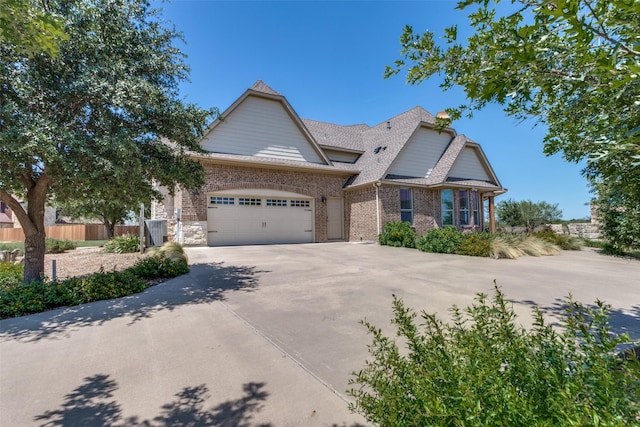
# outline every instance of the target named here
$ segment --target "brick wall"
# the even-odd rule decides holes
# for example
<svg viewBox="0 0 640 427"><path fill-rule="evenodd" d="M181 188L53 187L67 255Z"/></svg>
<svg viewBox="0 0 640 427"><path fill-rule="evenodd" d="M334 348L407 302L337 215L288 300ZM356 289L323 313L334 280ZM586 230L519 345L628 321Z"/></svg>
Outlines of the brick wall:
<svg viewBox="0 0 640 427"><path fill-rule="evenodd" d="M378 235L377 229L375 188L372 186L345 192L345 207L346 211L345 220L345 224L347 231L347 237L349 241L376 240Z"/></svg>
<svg viewBox="0 0 640 427"><path fill-rule="evenodd" d="M434 190L414 188L413 192L414 198L414 226L416 233L420 236L430 229L441 227L441 217L440 194L438 190Z"/></svg>
<svg viewBox="0 0 640 427"><path fill-rule="evenodd" d="M255 168L225 165L205 164L206 179L205 185L197 194L187 191L183 191L176 195L174 202L175 207L181 206L182 210L183 232L195 233L199 235L203 232L206 237L207 205L207 193L224 190L241 189L269 189L292 192L315 198L315 241L320 242L327 241L327 212L326 203L321 203L321 197L343 197L342 188L349 175L326 174L291 170L287 171L272 169ZM194 231L191 225L199 229ZM196 244L196 237L191 244Z"/></svg>
<svg viewBox="0 0 640 427"><path fill-rule="evenodd" d="M346 192L345 201L347 205L347 225L348 237L350 241L369 240L377 240L376 188L372 186ZM440 200L439 191L419 188L413 188L414 228L419 235L423 234L429 229L438 227L440 222ZM387 222L400 221L400 186L381 186L378 191L380 206L381 230Z"/></svg>

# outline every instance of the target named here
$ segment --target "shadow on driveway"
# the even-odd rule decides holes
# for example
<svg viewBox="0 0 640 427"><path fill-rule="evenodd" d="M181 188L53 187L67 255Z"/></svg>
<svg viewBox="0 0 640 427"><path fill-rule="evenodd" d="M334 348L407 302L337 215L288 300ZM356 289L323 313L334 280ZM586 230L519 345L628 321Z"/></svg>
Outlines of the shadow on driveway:
<svg viewBox="0 0 640 427"><path fill-rule="evenodd" d="M236 291L250 292L256 289L259 283L256 275L265 271L256 271L254 267L226 266L222 263L210 263L190 265L190 273L149 288L140 293L113 300L100 301L73 307L62 308L28 316L0 321L0 339L16 339L28 341L37 341L43 339L54 339L79 327L99 325L117 318L127 317L131 319L129 325L150 317L155 313L164 310L170 310L185 305L204 304L225 299L226 293Z"/></svg>
<svg viewBox="0 0 640 427"><path fill-rule="evenodd" d="M610 308L608 313L609 317L609 324L611 332L617 335L627 333L632 341L640 340L640 305L633 305L630 309L625 310ZM531 300L517 301L512 302L527 305L533 307L537 306L544 315L551 316L554 320L552 325L560 325L560 321L566 317L566 311L569 307L567 299L556 298L552 304L544 306L538 304ZM581 302L586 306L588 306L585 302Z"/></svg>
<svg viewBox="0 0 640 427"><path fill-rule="evenodd" d="M272 424L255 424L251 422L253 416L260 412L269 394L264 389L265 383L247 383L243 385L243 396L233 400L228 400L210 408L205 408L205 403L209 398L209 388L204 384L184 388L175 395L175 400L162 406L160 414L150 420L142 420L135 416L123 419L121 405L113 398L113 394L118 388L117 382L108 375L98 374L84 379L83 383L65 397L65 401L57 408L36 416L34 420L44 427L99 426L157 427L172 426L191 426L270 427Z"/></svg>

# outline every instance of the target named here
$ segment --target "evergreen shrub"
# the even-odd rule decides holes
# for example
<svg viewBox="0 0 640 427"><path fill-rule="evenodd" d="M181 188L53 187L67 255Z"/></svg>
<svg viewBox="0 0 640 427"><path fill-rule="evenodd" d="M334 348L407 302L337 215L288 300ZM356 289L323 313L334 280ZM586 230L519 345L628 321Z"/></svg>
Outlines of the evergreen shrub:
<svg viewBox="0 0 640 427"><path fill-rule="evenodd" d="M379 244L384 245L399 247L416 248L415 243L416 235L408 222L403 222L398 221L394 222L389 222L385 224L383 231L379 236Z"/></svg>
<svg viewBox="0 0 640 427"><path fill-rule="evenodd" d="M425 252L440 253L455 254L458 250L463 241L464 237L462 233L458 231L455 227L450 226L443 228L436 228L429 230L422 236L417 239L416 243L416 247L420 250Z"/></svg>

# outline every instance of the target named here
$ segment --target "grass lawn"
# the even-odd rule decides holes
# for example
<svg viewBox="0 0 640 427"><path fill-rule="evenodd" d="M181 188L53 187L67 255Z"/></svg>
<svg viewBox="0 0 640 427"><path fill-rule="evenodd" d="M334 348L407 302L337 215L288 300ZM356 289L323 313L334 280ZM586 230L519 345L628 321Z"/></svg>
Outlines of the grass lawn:
<svg viewBox="0 0 640 427"><path fill-rule="evenodd" d="M94 240L90 241L74 241L77 247L96 247L103 246L109 240ZM0 243L0 251L8 250L11 251L17 248L24 252L24 242L6 242L4 243Z"/></svg>

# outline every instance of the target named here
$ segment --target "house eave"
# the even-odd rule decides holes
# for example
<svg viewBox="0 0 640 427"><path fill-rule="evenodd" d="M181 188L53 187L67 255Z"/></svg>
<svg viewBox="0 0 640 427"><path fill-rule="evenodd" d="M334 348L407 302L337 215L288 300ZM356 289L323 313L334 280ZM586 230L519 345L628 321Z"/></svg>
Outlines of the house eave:
<svg viewBox="0 0 640 427"><path fill-rule="evenodd" d="M305 163L287 163L275 161L264 157L263 160L257 160L246 158L220 157L214 154L200 153L189 153L190 157L195 160L210 164L229 165L245 167L269 169L292 170L329 174L342 175L347 176L359 173L358 171L339 169L329 165L324 165L320 164L316 165Z"/></svg>

